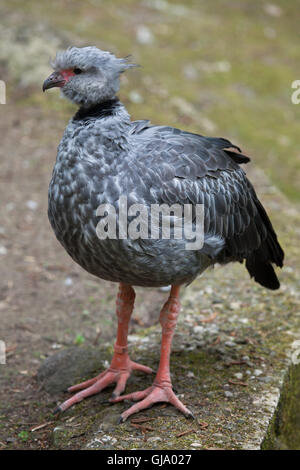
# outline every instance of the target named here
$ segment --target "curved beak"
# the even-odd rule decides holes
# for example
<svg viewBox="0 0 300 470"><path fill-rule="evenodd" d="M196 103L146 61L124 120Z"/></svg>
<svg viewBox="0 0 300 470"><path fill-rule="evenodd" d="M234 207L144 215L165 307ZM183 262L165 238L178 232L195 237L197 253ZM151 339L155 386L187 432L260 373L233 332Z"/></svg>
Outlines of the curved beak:
<svg viewBox="0 0 300 470"><path fill-rule="evenodd" d="M43 92L48 89L55 87L61 87L65 84L66 80L65 80L60 72L54 71L44 82L42 88Z"/></svg>

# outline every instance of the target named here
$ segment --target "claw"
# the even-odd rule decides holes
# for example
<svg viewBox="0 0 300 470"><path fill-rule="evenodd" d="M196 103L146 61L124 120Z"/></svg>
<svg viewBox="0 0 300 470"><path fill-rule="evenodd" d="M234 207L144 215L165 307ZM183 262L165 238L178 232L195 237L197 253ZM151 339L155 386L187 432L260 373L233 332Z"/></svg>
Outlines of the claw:
<svg viewBox="0 0 300 470"><path fill-rule="evenodd" d="M124 423L125 420L122 416L121 414L117 422L117 424L121 424Z"/></svg>
<svg viewBox="0 0 300 470"><path fill-rule="evenodd" d="M60 406L58 406L53 410L52 414L53 412L54 415L63 411Z"/></svg>

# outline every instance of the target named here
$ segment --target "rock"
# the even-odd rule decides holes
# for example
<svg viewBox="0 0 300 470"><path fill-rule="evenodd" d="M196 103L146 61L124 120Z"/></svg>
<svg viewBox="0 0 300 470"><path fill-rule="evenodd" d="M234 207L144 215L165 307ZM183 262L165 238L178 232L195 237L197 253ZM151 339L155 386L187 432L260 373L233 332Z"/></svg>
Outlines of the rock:
<svg viewBox="0 0 300 470"><path fill-rule="evenodd" d="M118 424L120 416L120 412L112 409L111 408L109 413L103 413L102 421L99 427L99 432L104 431L105 433L109 432L113 432L115 428Z"/></svg>
<svg viewBox="0 0 300 470"><path fill-rule="evenodd" d="M80 346L82 347L70 347L48 357L40 367L38 371L37 378L47 392L51 394L56 394L64 391L70 386L85 378L89 378L93 373L98 373L103 369L101 353L96 348Z"/></svg>

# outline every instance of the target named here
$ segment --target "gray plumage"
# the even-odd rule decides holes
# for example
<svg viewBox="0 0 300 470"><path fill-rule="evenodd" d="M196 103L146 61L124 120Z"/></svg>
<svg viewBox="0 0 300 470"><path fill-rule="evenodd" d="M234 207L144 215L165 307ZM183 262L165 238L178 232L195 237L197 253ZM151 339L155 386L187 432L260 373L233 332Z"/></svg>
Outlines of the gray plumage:
<svg viewBox="0 0 300 470"><path fill-rule="evenodd" d="M70 78L61 89L63 94L81 107L69 123L59 146L57 157L49 189L49 219L57 238L72 258L87 271L103 279L138 286L159 286L188 283L207 268L217 262L223 263L246 260L246 267L255 280L268 288L275 289L280 286L272 265L283 266L283 253L269 219L244 171L238 164L249 161L238 148L226 139L205 137L166 126L153 126L147 121L131 121L126 109L116 97L119 87L119 74L132 65L124 59L118 59L111 54L93 47L83 48L72 48L58 54L53 64L56 71L79 68L81 73ZM138 203L150 208L150 204L204 204L204 246L199 250L186 250L186 240L153 240L149 239L101 240L97 237L96 228L99 221L96 211L100 204L109 203L117 208L120 195L127 196L128 205Z"/></svg>

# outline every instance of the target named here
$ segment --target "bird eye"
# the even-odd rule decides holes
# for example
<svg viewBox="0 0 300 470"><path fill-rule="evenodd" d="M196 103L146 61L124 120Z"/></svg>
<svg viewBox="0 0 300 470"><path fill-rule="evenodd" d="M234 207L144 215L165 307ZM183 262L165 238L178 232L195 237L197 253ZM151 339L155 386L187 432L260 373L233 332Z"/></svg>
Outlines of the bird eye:
<svg viewBox="0 0 300 470"><path fill-rule="evenodd" d="M78 68L74 68L73 71L75 74L79 74L82 73L82 70Z"/></svg>

